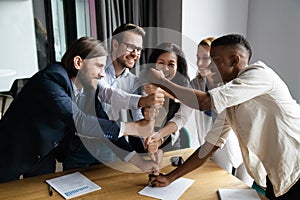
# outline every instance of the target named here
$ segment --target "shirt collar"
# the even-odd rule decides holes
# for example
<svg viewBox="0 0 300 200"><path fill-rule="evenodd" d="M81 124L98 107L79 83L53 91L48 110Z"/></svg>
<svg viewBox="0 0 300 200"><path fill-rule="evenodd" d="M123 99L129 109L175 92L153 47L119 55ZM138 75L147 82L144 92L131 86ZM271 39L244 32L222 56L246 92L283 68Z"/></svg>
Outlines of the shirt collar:
<svg viewBox="0 0 300 200"><path fill-rule="evenodd" d="M105 72L113 76L114 78L115 76L115 71L111 57L112 56L108 56L106 64ZM124 77L128 76L129 72L130 72L128 68L125 68L125 70L123 72L120 76L120 77L124 76Z"/></svg>
<svg viewBox="0 0 300 200"><path fill-rule="evenodd" d="M74 93L75 98L76 98L81 94L83 93L83 88L80 90L78 89L73 81L71 81L72 83L72 85Z"/></svg>

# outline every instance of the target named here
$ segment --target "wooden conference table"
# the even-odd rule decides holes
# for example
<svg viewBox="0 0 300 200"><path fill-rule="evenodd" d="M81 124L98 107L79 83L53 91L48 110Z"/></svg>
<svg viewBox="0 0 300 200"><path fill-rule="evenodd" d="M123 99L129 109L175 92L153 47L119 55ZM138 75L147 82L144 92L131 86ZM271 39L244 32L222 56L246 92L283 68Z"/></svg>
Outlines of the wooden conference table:
<svg viewBox="0 0 300 200"><path fill-rule="evenodd" d="M83 174L101 187L102 189L73 199L116 199L120 200L145 199L154 199L146 196L139 195L138 192L147 185L148 177L145 173L136 173L140 170L130 164L121 162L122 164L113 165L120 170L118 170L102 165L78 170ZM209 160L201 167L185 176L187 178L196 180L185 192L180 198L183 200L192 200L196 199L201 200L218 200L217 189L220 188L248 188L248 186L224 170L219 167L213 162ZM46 179L54 178L75 171L69 171L67 172L61 172L13 181L6 183L0 184L0 199L13 200L26 199L51 199L49 200L64 199L55 191L53 191L53 195L49 197L48 186L45 182ZM175 168L170 165L170 157L176 155L181 155L185 160L194 151L191 149L185 149L176 151L168 152L164 153L163 167L162 172L168 172ZM265 200L268 199L260 195L261 199Z"/></svg>

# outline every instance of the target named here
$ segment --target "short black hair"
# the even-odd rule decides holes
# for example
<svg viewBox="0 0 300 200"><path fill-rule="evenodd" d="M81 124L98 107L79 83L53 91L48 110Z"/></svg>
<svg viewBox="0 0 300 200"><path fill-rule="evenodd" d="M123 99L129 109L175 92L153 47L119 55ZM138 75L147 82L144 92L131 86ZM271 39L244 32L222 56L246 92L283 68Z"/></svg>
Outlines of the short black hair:
<svg viewBox="0 0 300 200"><path fill-rule="evenodd" d="M248 51L249 55L249 60L251 59L252 53L252 49L250 44L248 40L243 36L239 34L229 34L220 37L216 39L212 42L211 47L221 46L240 45L242 46Z"/></svg>

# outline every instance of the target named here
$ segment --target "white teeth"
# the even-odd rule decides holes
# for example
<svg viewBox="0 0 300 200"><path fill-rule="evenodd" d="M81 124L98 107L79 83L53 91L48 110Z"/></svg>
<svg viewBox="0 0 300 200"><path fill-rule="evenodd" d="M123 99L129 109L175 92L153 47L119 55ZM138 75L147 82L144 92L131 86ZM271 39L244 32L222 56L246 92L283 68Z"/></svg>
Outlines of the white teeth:
<svg viewBox="0 0 300 200"><path fill-rule="evenodd" d="M134 60L130 59L132 60L128 60L128 63L133 64L134 62Z"/></svg>

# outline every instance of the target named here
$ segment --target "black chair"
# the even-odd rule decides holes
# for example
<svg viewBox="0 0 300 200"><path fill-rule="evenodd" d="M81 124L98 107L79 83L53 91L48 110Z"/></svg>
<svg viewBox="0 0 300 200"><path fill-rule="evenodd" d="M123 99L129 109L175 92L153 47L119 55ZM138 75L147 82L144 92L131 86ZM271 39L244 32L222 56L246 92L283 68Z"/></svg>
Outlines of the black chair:
<svg viewBox="0 0 300 200"><path fill-rule="evenodd" d="M19 92L26 83L28 80L28 78L23 78L25 79L18 79L14 80L14 81L9 91L0 92L0 97L2 97L2 101L1 114L1 118L4 114L7 101L8 98L15 98Z"/></svg>

